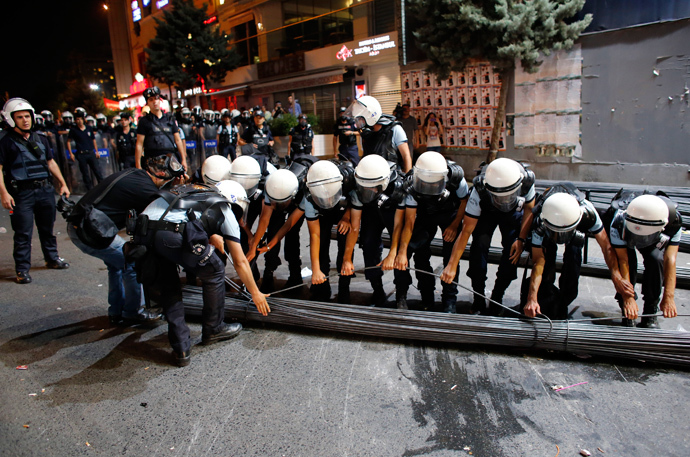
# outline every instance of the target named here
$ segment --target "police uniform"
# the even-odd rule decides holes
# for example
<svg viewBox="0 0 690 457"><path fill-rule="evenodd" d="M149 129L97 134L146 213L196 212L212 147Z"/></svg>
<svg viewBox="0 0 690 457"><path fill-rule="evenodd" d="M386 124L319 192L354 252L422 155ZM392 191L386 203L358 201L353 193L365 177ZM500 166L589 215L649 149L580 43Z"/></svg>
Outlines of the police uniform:
<svg viewBox="0 0 690 457"><path fill-rule="evenodd" d="M143 158L154 157L170 153L174 153L179 161L183 161L175 142L174 134L180 132L174 117L169 113L165 113L159 118L152 113L148 113L147 115L141 118L137 127L137 134L145 136L143 147Z"/></svg>
<svg viewBox="0 0 690 457"><path fill-rule="evenodd" d="M582 252L587 235L596 236L604 227L600 217L592 203L585 199L585 195L570 183L556 185L550 188L541 196L537 200L532 212L534 216L530 238L532 247L542 249L545 261L540 285L537 296L542 314L554 319L562 320L566 318L568 313L568 306L578 297L578 289L582 260ZM556 258L559 245L547 235L541 218L541 214L544 201L550 196L558 192L566 193L575 197L580 205L583 215L571 239L564 245L563 262L558 289L555 285L556 267ZM529 290L530 278L525 278L522 285L521 296L521 305L523 308L527 301L527 294Z"/></svg>
<svg viewBox="0 0 690 457"><path fill-rule="evenodd" d="M124 168L135 168L135 150L136 146L137 130L131 127L130 128L128 133L124 133L123 129L117 129L115 135L115 142L117 147L120 163L123 163Z"/></svg>
<svg viewBox="0 0 690 457"><path fill-rule="evenodd" d="M52 181L52 176L48 169L48 161L54 159L53 152L43 135L32 133L27 141L15 131L9 131L0 141L0 163L3 167L3 177L6 188L16 203L10 214L11 225L14 232L14 248L13 253L16 272L28 273L31 266L31 244L34 220L36 224L44 258L50 268L65 268L69 265L58 257L56 238L53 231L56 214L55 192Z"/></svg>
<svg viewBox="0 0 690 457"><path fill-rule="evenodd" d="M455 220L462 201L468 198L469 190L461 168L453 164L457 171L452 179L446 182L446 192L438 196L423 195L415 192L409 175L406 185L407 196L405 202L405 208L416 208L416 217L407 252L408 260L414 253L415 269L422 271L415 273L423 302L428 305L434 302L435 277L422 272L432 273L431 261L431 244L439 228L443 232ZM452 283L442 283L442 299L443 311L455 313L456 309L458 270ZM409 271L405 270L399 282L396 286L396 294L405 297L412 281ZM442 249L444 267L448 264L455 240L448 241L444 239ZM462 225L458 229L459 234Z"/></svg>
<svg viewBox="0 0 690 457"><path fill-rule="evenodd" d="M234 161L236 158L236 148L238 136L238 130L236 126L231 123L227 125L223 124L218 128L219 150L219 154Z"/></svg>
<svg viewBox="0 0 690 457"><path fill-rule="evenodd" d="M340 117L336 122L334 126L334 136L338 138L339 145L338 148L338 152L353 163L354 167L358 165L360 159L359 155L359 151L357 143L357 136L352 134L346 134L346 132L353 132L357 131L357 127L352 119L345 117Z"/></svg>
<svg viewBox="0 0 690 457"><path fill-rule="evenodd" d="M643 314L657 314L664 282L664 256L667 246L676 246L680 244L682 228L682 218L676 204L662 193L656 193L667 205L669 210L669 221L655 242L643 248L636 248L629 245L625 223L625 211L632 200L644 193L621 190L614 198L604 217L604 224L608 231L611 244L615 249L627 249L630 280L631 284L636 286L638 265L636 250L640 252L644 265L644 273L642 281L643 309ZM623 310L623 300L621 295L617 293L615 297Z"/></svg>
<svg viewBox="0 0 690 457"><path fill-rule="evenodd" d="M290 151L290 157L293 161L299 155L312 155L312 145L314 138L314 133L310 125L303 127L298 125L292 128L289 134L291 136Z"/></svg>
<svg viewBox="0 0 690 457"><path fill-rule="evenodd" d="M362 129L361 134L363 150L363 156L374 154L384 157L386 160L397 163L402 169L403 165L403 160L398 148L403 143L407 143L408 139L400 123L391 116L386 115L382 115L377 124L383 126L377 131L368 128Z"/></svg>
<svg viewBox="0 0 690 457"><path fill-rule="evenodd" d="M512 263L510 259L510 248L519 236L523 214L523 206L534 200L536 196L534 184L534 174L520 165L524 176L517 201L517 205L512 210L505 212L498 209L493 205L489 191L482 184L485 167L480 175L474 179L474 185L469 197L465 212L466 216L479 220L473 232L470 253L469 267L466 274L471 280L473 290L483 295L487 278L489 250L494 232L498 227L501 232L502 246L503 250L499 264L494 289L497 293L491 298L501 302L504 292L513 280L517 278L517 265Z"/></svg>
<svg viewBox="0 0 690 457"><path fill-rule="evenodd" d="M256 149L252 146L255 158L261 163L261 160L270 160L270 157L272 149L268 142L275 140L274 139L269 127L264 123L260 129L254 122L251 122L245 129L242 135L242 139L249 145L256 145ZM264 157L260 160L258 157Z"/></svg>
<svg viewBox="0 0 690 457"><path fill-rule="evenodd" d="M95 134L92 128L87 126L82 130L76 125L70 128L66 141L74 140L76 149L73 154L77 159L84 184L88 191L93 187L93 183L91 177L92 170L98 182L102 181L103 177L98 164L96 154L93 143L95 138Z"/></svg>
<svg viewBox="0 0 690 457"><path fill-rule="evenodd" d="M193 270L202 283L203 293L202 334L204 338L214 334L223 328L225 295L225 259L206 241L191 245L187 224L190 223L187 211L191 208L195 218L202 223L207 235L218 234L225 240L239 243L240 231L239 225L228 201L215 192L207 192L202 194L201 200L194 200L192 196L178 200L179 204L172 204L171 193L153 201L142 213L148 219L147 237L154 252L157 271L153 284L150 289L151 294L162 307L168 322L168 338L173 349L177 354L188 353L191 347L190 331L184 319L181 284L176 265Z"/></svg>

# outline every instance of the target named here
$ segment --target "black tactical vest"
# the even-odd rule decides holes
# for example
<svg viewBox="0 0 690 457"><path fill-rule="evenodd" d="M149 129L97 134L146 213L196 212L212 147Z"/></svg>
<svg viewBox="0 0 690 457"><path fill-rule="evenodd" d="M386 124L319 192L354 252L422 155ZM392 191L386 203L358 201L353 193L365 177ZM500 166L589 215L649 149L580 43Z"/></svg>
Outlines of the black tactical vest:
<svg viewBox="0 0 690 457"><path fill-rule="evenodd" d="M45 145L33 133L27 141L11 132L11 139L15 144L17 148L17 155L14 161L9 168L9 170L12 180L19 181L40 180L50 178L50 174L47 167L46 150Z"/></svg>
<svg viewBox="0 0 690 457"><path fill-rule="evenodd" d="M175 124L174 118L168 114L164 114L160 119L151 113L145 115L152 125L152 131L146 133L144 141L144 155L148 157L153 157L171 152L176 152L177 148L174 137L173 128Z"/></svg>

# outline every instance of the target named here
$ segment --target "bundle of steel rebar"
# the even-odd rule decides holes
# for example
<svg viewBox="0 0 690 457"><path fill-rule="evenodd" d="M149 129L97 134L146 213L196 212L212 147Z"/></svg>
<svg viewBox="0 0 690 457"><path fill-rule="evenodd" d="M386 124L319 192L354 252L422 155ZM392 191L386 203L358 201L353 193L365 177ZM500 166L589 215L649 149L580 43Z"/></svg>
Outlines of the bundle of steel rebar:
<svg viewBox="0 0 690 457"><path fill-rule="evenodd" d="M270 297L268 299L271 311L268 316L261 316L249 299L240 295L227 295L225 306L226 318L279 324L386 338L394 338L532 349L544 349L579 354L597 355L649 361L690 367L690 332L630 328L565 321L552 321L541 318L509 318L439 313L422 311L389 309ZM201 315L203 301L200 287L186 286L183 293L186 312L190 315Z"/></svg>

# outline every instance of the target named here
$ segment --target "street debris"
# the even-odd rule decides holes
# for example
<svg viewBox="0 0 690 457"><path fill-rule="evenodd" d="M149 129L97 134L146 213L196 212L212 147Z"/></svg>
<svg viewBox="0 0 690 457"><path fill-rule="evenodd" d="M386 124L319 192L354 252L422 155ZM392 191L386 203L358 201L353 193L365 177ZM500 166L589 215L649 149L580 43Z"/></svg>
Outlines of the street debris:
<svg viewBox="0 0 690 457"><path fill-rule="evenodd" d="M147 407L147 403L145 402L143 402L139 405L145 408Z"/></svg>
<svg viewBox="0 0 690 457"><path fill-rule="evenodd" d="M604 451L600 448L598 446L597 450L602 453L605 453L605 451Z"/></svg>
<svg viewBox="0 0 690 457"><path fill-rule="evenodd" d="M20 365L16 367L16 370L28 370L28 365Z"/></svg>
<svg viewBox="0 0 690 457"><path fill-rule="evenodd" d="M36 394L38 393L29 393L28 395L33 397L38 395Z"/></svg>
<svg viewBox="0 0 690 457"><path fill-rule="evenodd" d="M4 227L0 227L0 233L7 233L7 229Z"/></svg>
<svg viewBox="0 0 690 457"><path fill-rule="evenodd" d="M89 447L92 445L87 441L86 443L85 441L86 446Z"/></svg>
<svg viewBox="0 0 690 457"><path fill-rule="evenodd" d="M301 274L302 278L306 278L312 275L312 270L307 267L305 267L301 270Z"/></svg>
<svg viewBox="0 0 690 457"><path fill-rule="evenodd" d="M580 454L585 457L587 457L591 456L591 454L588 450L584 449L582 449L581 451L580 449Z"/></svg>
<svg viewBox="0 0 690 457"><path fill-rule="evenodd" d="M589 383L586 381L584 382L583 382L567 386L563 387L565 386L557 385L551 386L551 389L556 392L567 389L577 386Z"/></svg>
<svg viewBox="0 0 690 457"><path fill-rule="evenodd" d="M24 424L23 427L26 428L30 428L30 425L28 424Z"/></svg>
<svg viewBox="0 0 690 457"><path fill-rule="evenodd" d="M456 389L457 385L453 385L450 390L452 390Z"/></svg>

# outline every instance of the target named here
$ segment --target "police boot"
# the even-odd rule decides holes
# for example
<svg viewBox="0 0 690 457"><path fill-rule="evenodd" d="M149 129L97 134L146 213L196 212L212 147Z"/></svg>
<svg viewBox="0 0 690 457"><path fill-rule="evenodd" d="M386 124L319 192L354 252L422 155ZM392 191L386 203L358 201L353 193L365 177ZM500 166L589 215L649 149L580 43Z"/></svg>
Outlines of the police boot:
<svg viewBox="0 0 690 457"><path fill-rule="evenodd" d="M484 291L476 291L475 289L473 303L470 310L471 314L475 315L486 314L486 299L479 294L484 295Z"/></svg>
<svg viewBox="0 0 690 457"><path fill-rule="evenodd" d="M303 284L303 280L301 274L301 269L297 268L298 269L290 269L290 273L287 281L284 286L285 289L290 288L299 285Z"/></svg>
<svg viewBox="0 0 690 457"><path fill-rule="evenodd" d="M658 319L656 315L659 312L658 301L652 303L645 303L643 309L643 314L648 315L655 315L650 317L645 316L641 318L641 322L637 326L638 328L659 329Z"/></svg>
<svg viewBox="0 0 690 457"><path fill-rule="evenodd" d="M351 304L350 293L350 284L352 276L345 276L341 275L339 278L338 291L337 302L341 304Z"/></svg>
<svg viewBox="0 0 690 457"><path fill-rule="evenodd" d="M310 288L311 295L311 299L315 301L329 302L331 298L331 287L328 278L324 283L315 285L313 283Z"/></svg>
<svg viewBox="0 0 690 457"><path fill-rule="evenodd" d="M435 301L434 290L430 289L431 290L420 290L423 308L427 310L434 310L435 305Z"/></svg>
<svg viewBox="0 0 690 457"><path fill-rule="evenodd" d="M489 303L489 315L498 317L502 317L504 313L505 309L501 306L504 297L505 289L495 287L491 295Z"/></svg>
<svg viewBox="0 0 690 457"><path fill-rule="evenodd" d="M405 290L400 290L396 289L396 305L397 309L400 309L407 310L408 308L406 300L407 296L407 291Z"/></svg>
<svg viewBox="0 0 690 457"><path fill-rule="evenodd" d="M381 278L376 278L371 281L371 286L372 284L373 290L372 301L370 306L382 307L386 306L387 298L385 291L383 287L382 280Z"/></svg>
<svg viewBox="0 0 690 457"><path fill-rule="evenodd" d="M442 302L442 306L443 310L442 311L449 314L454 314L457 312L456 305L456 300L457 299L454 298L450 299L443 299Z"/></svg>
<svg viewBox="0 0 690 457"><path fill-rule="evenodd" d="M267 294L273 291L275 286L274 282L274 278L273 271L265 270L264 275L262 279L260 290L263 293Z"/></svg>

